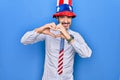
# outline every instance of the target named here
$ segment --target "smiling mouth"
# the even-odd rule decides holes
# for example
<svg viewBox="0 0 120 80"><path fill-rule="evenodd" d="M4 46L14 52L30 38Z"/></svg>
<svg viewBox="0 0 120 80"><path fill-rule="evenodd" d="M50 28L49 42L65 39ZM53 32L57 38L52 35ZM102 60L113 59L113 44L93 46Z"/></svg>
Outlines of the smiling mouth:
<svg viewBox="0 0 120 80"><path fill-rule="evenodd" d="M68 23L63 23L61 24L65 27L68 27L70 25L69 21Z"/></svg>
<svg viewBox="0 0 120 80"><path fill-rule="evenodd" d="M71 24L69 22L65 23L66 22L61 23L64 25L65 24Z"/></svg>

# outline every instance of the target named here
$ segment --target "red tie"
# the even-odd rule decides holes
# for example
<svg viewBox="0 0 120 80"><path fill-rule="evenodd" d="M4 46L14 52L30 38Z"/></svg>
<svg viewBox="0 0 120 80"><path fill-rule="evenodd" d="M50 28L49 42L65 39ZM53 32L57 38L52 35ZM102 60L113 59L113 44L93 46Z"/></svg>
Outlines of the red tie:
<svg viewBox="0 0 120 80"><path fill-rule="evenodd" d="M61 38L60 47L60 49L58 61L58 73L59 75L63 73L63 62L64 50L64 39Z"/></svg>

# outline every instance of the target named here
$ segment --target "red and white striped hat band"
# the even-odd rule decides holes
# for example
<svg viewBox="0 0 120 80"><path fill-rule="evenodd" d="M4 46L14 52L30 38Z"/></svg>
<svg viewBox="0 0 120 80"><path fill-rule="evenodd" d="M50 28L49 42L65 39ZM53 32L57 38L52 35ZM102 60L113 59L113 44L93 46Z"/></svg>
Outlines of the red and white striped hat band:
<svg viewBox="0 0 120 80"><path fill-rule="evenodd" d="M63 16L67 16L76 17L75 13L73 13L72 0L57 0L57 8L56 6L57 10L56 8L56 14L53 15L53 17L61 16L65 15Z"/></svg>
<svg viewBox="0 0 120 80"><path fill-rule="evenodd" d="M61 5L62 4L68 4L68 5L72 6L72 0L57 0L57 6Z"/></svg>

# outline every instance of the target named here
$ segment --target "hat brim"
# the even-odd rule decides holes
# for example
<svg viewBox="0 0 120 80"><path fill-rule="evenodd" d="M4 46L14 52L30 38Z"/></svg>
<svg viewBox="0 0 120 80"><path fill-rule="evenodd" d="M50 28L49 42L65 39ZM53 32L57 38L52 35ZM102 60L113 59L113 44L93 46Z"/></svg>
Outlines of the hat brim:
<svg viewBox="0 0 120 80"><path fill-rule="evenodd" d="M59 12L55 14L53 14L53 18L55 18L59 16L70 16L74 18L75 16L76 18L76 14L70 11L62 11L64 12Z"/></svg>

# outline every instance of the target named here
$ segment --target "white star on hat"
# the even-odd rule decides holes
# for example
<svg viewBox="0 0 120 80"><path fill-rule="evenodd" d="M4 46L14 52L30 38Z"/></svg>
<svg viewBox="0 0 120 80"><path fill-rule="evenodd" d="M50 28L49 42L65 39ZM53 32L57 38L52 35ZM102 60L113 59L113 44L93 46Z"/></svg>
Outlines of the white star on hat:
<svg viewBox="0 0 120 80"><path fill-rule="evenodd" d="M60 8L58 6L57 8L57 12L59 12Z"/></svg>

